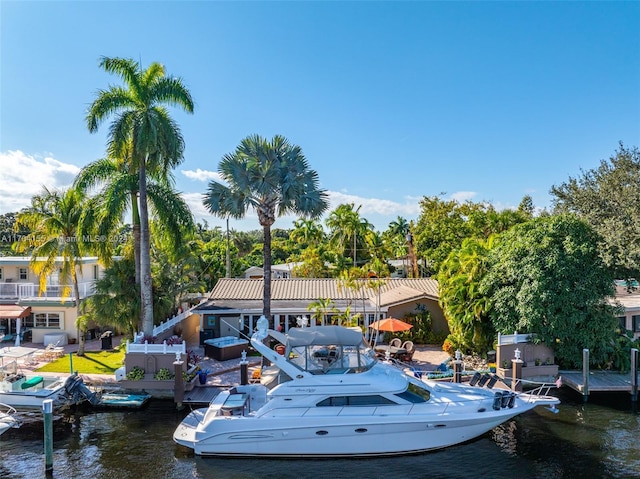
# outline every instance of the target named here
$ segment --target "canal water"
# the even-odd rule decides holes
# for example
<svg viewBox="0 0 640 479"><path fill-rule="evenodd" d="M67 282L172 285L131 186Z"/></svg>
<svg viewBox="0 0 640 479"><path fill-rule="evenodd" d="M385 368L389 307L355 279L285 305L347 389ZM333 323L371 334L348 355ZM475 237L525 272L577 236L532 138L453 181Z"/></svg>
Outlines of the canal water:
<svg viewBox="0 0 640 479"><path fill-rule="evenodd" d="M186 413L176 411L172 402L153 401L142 411L113 412L75 411L54 423L54 466L52 478L76 479L251 478L312 478L316 479L333 478L427 478L431 479L482 478L581 478L640 478L640 416L627 394L592 396L586 404L572 391L564 388L558 392L562 402L556 415L542 407L518 417L468 443L433 452L399 457L354 459L288 460L200 458L172 442L172 433ZM38 422L6 433L0 437L0 479L28 479L45 477L42 423Z"/></svg>

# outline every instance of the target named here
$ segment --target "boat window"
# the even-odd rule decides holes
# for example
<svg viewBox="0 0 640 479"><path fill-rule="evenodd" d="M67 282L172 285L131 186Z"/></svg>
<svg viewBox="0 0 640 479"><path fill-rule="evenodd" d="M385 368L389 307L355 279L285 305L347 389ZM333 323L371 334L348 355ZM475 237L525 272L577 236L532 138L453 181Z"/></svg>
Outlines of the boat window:
<svg viewBox="0 0 640 479"><path fill-rule="evenodd" d="M422 388L410 382L406 391L396 395L403 399L412 403L420 403L427 402L430 398L430 391Z"/></svg>
<svg viewBox="0 0 640 479"><path fill-rule="evenodd" d="M377 395L360 395L358 396L335 396L327 398L317 404L318 407L334 406L334 407L351 406L376 406L381 405L398 404L383 396Z"/></svg>

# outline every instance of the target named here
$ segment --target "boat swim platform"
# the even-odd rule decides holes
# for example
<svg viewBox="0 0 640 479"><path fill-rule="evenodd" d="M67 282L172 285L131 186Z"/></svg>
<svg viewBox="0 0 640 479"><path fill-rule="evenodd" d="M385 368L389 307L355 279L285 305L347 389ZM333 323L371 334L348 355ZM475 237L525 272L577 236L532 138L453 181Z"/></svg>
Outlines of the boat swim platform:
<svg viewBox="0 0 640 479"><path fill-rule="evenodd" d="M224 387L203 385L195 387L190 391L185 391L183 400L183 404L195 406L208 406L211 401L222 391L228 389L228 387Z"/></svg>
<svg viewBox="0 0 640 479"><path fill-rule="evenodd" d="M631 373L624 374L616 371L589 371L587 385L585 382L583 371L575 371L563 370L558 372L562 379L562 384L571 388L581 394L586 398L589 394L594 393L619 392L628 392L633 395L631 379Z"/></svg>

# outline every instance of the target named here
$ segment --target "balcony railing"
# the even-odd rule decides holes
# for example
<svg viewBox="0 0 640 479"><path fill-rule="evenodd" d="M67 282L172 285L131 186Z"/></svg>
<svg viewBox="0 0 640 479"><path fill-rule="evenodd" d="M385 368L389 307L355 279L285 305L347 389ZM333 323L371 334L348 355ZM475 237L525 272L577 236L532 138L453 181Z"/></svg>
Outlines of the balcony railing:
<svg viewBox="0 0 640 479"><path fill-rule="evenodd" d="M75 300L75 292L72 285L47 285L46 290L42 292L38 284L30 283L0 283L0 299L9 300L49 301L53 299L57 299L62 300L65 288L69 287L69 294L65 297L70 300ZM78 284L80 299L90 296L94 294L95 282L84 282Z"/></svg>

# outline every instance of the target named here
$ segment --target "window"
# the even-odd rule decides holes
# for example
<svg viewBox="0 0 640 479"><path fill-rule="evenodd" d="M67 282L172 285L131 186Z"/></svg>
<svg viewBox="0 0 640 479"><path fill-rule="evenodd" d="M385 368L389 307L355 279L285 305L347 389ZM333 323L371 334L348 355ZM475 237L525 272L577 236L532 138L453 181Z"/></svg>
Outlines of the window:
<svg viewBox="0 0 640 479"><path fill-rule="evenodd" d="M344 396L330 397L316 404L318 407L327 406L374 406L396 404L396 403L385 397L377 395L365 395L363 396Z"/></svg>
<svg viewBox="0 0 640 479"><path fill-rule="evenodd" d="M619 327L623 332L627 329L626 324L626 316L619 316L617 318L619 322Z"/></svg>
<svg viewBox="0 0 640 479"><path fill-rule="evenodd" d="M417 386L413 383L409 383L407 390L396 395L412 403L422 403L428 401L430 398L430 391Z"/></svg>
<svg viewBox="0 0 640 479"><path fill-rule="evenodd" d="M632 323L633 331L636 332L640 332L640 315L633 315L632 318Z"/></svg>
<svg viewBox="0 0 640 479"><path fill-rule="evenodd" d="M32 313L29 317L24 319L24 327L35 328L56 328L60 329L61 325L61 320L63 316L63 313Z"/></svg>
<svg viewBox="0 0 640 479"><path fill-rule="evenodd" d="M99 269L98 265L93 265L93 278L94 280L98 280L99 278Z"/></svg>
<svg viewBox="0 0 640 479"><path fill-rule="evenodd" d="M20 280L27 280L28 278L28 269L26 268L18 268L18 275Z"/></svg>
<svg viewBox="0 0 640 479"><path fill-rule="evenodd" d="M0 268L0 282L3 278L3 270L4 269Z"/></svg>

